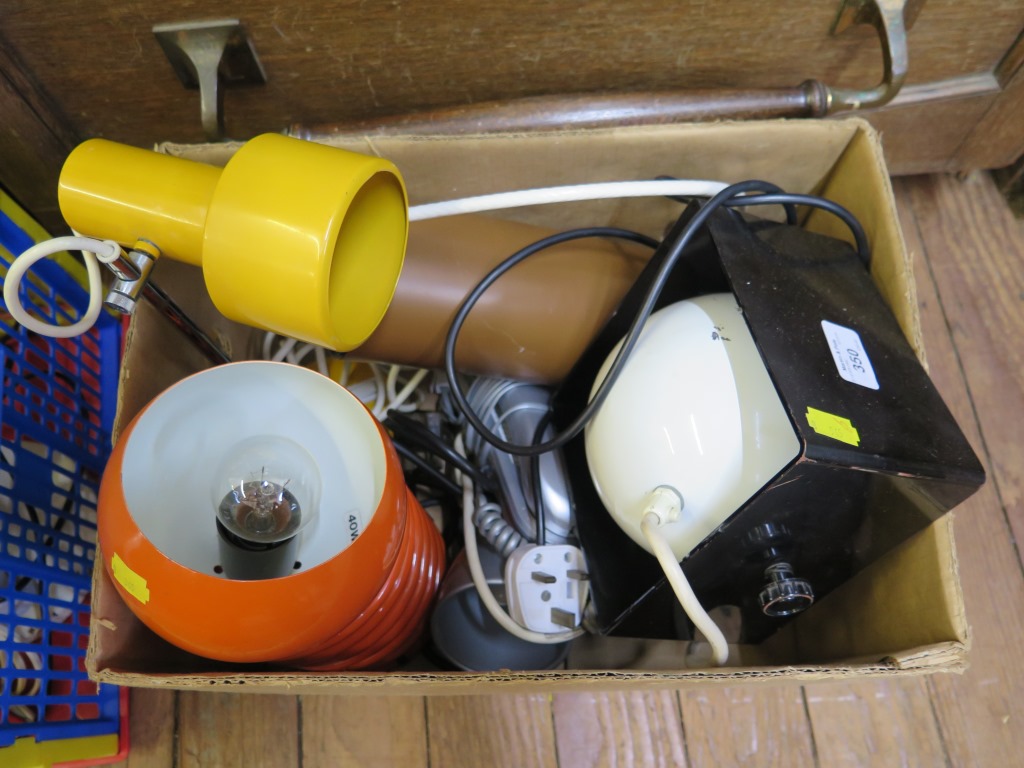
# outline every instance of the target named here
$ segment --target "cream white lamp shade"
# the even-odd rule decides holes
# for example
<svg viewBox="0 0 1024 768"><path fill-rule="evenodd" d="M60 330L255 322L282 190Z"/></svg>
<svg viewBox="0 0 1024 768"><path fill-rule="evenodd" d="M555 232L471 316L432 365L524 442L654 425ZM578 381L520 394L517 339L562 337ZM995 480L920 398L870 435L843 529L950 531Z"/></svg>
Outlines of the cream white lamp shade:
<svg viewBox="0 0 1024 768"><path fill-rule="evenodd" d="M651 315L638 342L604 404L585 430L587 464L601 500L618 525L640 546L652 551L640 527L655 488L671 488L683 504L678 520L662 524L660 531L680 561L795 458L801 447L785 409L776 392L741 311L732 294L713 294L675 303ZM621 343L612 350L596 377L591 397L604 379Z"/></svg>

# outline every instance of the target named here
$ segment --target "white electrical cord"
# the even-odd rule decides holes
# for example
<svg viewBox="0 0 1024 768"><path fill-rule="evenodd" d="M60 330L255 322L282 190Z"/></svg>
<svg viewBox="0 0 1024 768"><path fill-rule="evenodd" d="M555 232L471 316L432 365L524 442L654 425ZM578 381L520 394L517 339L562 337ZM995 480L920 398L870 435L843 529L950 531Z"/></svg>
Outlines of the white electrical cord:
<svg viewBox="0 0 1024 768"><path fill-rule="evenodd" d="M372 401L374 405L371 410L374 416L379 419L383 417L384 409L384 403L387 396L385 379L378 364L366 363L371 372L373 381L376 386L376 393ZM369 404L370 400L364 400L364 403Z"/></svg>
<svg viewBox="0 0 1024 768"><path fill-rule="evenodd" d="M409 207L409 221L418 221L462 214L546 204L632 197L662 197L671 196L694 197L712 197L728 186L724 181L657 179L650 180L606 182L512 191L418 205Z"/></svg>
<svg viewBox="0 0 1024 768"><path fill-rule="evenodd" d="M457 479L461 482L463 493L463 528L466 557L472 579L481 600L488 612L499 625L518 638L528 642L540 644L554 644L566 642L584 634L584 630L580 628L557 633L542 633L526 629L513 620L497 601L490 589L481 565L474 522L475 502L474 486L470 477L457 471ZM463 438L461 434L454 440L454 449L465 456Z"/></svg>
<svg viewBox="0 0 1024 768"><path fill-rule="evenodd" d="M58 237L36 244L13 260L4 279L3 294L7 310L16 321L29 331L53 338L69 338L86 333L93 327L102 309L103 296L99 262L110 263L121 256L121 246L113 241L79 236ZM40 321L30 315L21 302L19 291L21 283L29 269L40 260L66 250L82 250L89 283L89 300L87 308L78 321L70 325L54 325Z"/></svg>
<svg viewBox="0 0 1024 768"><path fill-rule="evenodd" d="M342 370L338 381L366 405L372 404L371 411L376 418L383 419L390 410L408 412L418 409L418 402L409 402L428 373L428 369L412 369L413 373L399 390L399 378L404 367L396 364L388 366L386 378L381 364L368 361L363 362L371 370L372 378L350 385L348 381L351 369L351 361L345 360L342 364ZM331 376L325 348L310 343L300 344L296 339L282 336L270 331L265 334L262 345L263 358L277 362L285 362L300 366L310 353L314 353L317 369L322 375ZM281 344L275 349L275 344L279 339Z"/></svg>
<svg viewBox="0 0 1024 768"><path fill-rule="evenodd" d="M727 663L729 652L728 644L721 630L700 604L670 546L660 532L661 519L656 512L647 512L641 522L641 529L685 613L708 640L712 648L713 662L717 667Z"/></svg>
<svg viewBox="0 0 1024 768"><path fill-rule="evenodd" d="M428 372L428 369L418 369L410 378L401 391L396 391L398 375L401 367L397 365L392 365L388 373L386 385L387 393L387 410L415 410L415 407L403 407Z"/></svg>
<svg viewBox="0 0 1024 768"><path fill-rule="evenodd" d="M268 331L264 337L262 347L263 359L279 362L287 362L294 365L301 365L303 361L310 353L314 353L318 372L325 376L330 376L328 363L325 350L317 345L309 343L298 346L298 339L281 336L272 331ZM273 348L274 342L281 338L281 344L275 352Z"/></svg>
<svg viewBox="0 0 1024 768"><path fill-rule="evenodd" d="M323 347L318 346L314 346L314 355L318 371L325 376L330 376L330 371L326 353Z"/></svg>
<svg viewBox="0 0 1024 768"><path fill-rule="evenodd" d="M296 364L293 352L298 342L295 338L286 338L276 352L269 359L274 362L287 362L292 364Z"/></svg>

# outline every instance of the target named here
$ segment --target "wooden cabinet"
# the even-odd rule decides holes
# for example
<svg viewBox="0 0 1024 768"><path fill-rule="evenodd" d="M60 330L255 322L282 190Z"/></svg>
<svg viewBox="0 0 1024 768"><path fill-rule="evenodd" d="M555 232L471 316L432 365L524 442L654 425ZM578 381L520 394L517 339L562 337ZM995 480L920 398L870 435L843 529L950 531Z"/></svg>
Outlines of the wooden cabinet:
<svg viewBox="0 0 1024 768"><path fill-rule="evenodd" d="M866 25L830 35L840 0L800 0L793 2L682 0L536 0L467 2L463 0L290 3L230 0L198 4L188 0L112 0L43 4L29 0L6 0L0 7L0 182L42 216L55 210L54 181L64 154L77 140L96 135L147 147L160 140L202 141L197 93L183 89L151 32L156 23L229 17L240 19L252 38L269 80L265 85L225 91L226 133L236 139L289 127L379 118L442 107L549 94L784 87L813 77L833 86L870 87L880 79L882 64L876 33ZM1024 39L1024 4L1016 0L924 0L909 34L910 75L899 99L865 115L882 130L891 170L901 173L1003 166L1024 153Z"/></svg>

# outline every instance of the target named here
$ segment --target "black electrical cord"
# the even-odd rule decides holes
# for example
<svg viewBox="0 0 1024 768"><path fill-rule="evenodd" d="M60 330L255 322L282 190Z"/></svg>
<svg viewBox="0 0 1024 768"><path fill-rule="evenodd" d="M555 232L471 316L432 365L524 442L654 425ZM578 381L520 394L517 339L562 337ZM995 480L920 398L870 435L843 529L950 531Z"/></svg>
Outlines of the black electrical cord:
<svg viewBox="0 0 1024 768"><path fill-rule="evenodd" d="M396 410L390 410L384 421L385 426L421 447L432 452L449 463L454 465L467 474L473 475L478 471L469 461L424 424Z"/></svg>
<svg viewBox="0 0 1024 768"><path fill-rule="evenodd" d="M436 493L437 489L432 487L428 484L420 484L415 489L418 503L426 510L432 507L439 508L441 515L441 533L445 546L446 558L449 563L461 548L461 529L457 522L462 518L458 511L459 503L456 499L461 497L461 493L444 495Z"/></svg>
<svg viewBox="0 0 1024 768"><path fill-rule="evenodd" d="M541 459L540 453L530 457L531 481L537 530L535 538L538 545L542 546L546 545L546 507L544 502L540 463ZM549 409L543 414L538 422L532 441L533 445L540 443L544 432L550 424L552 413Z"/></svg>
<svg viewBox="0 0 1024 768"><path fill-rule="evenodd" d="M412 450L397 440L392 439L393 444L401 457L409 461L431 478L436 488L445 490L454 494L461 494L462 489L451 479Z"/></svg>
<svg viewBox="0 0 1024 768"><path fill-rule="evenodd" d="M475 484L482 484L485 479L476 466L457 452L440 437L423 424L395 410L390 410L383 422L384 426L401 439L421 449L429 452L473 478Z"/></svg>
<svg viewBox="0 0 1024 768"><path fill-rule="evenodd" d="M827 199L810 195L787 193L780 191L767 194L762 194L747 196L732 200L725 203L728 207L741 207L761 205L801 205L820 209L829 212L841 220L850 230L854 237L856 252L866 267L870 267L870 248L865 231L860 223L850 211L839 204Z"/></svg>
<svg viewBox="0 0 1024 768"><path fill-rule="evenodd" d="M787 224L795 226L799 223L795 204L782 201L778 201L783 207L785 211ZM775 194L786 194L782 188L768 182L761 182L764 186L760 188L765 192ZM695 198L677 195L668 195L667 198L682 204L689 205ZM660 175L655 178L658 180L665 180L678 181L678 178L670 175Z"/></svg>
<svg viewBox="0 0 1024 768"><path fill-rule="evenodd" d="M643 300L604 379L587 405L568 427L549 441L533 445L520 445L509 442L489 430L471 407L459 383L455 365L455 349L459 333L469 313L484 292L506 272L533 254L564 242L594 237L607 237L623 239L659 247L653 239L631 231L607 227L584 228L555 234L525 247L500 263L469 293L456 313L446 337L444 352L444 368L453 399L465 418L484 440L499 450L517 456L534 456L560 448L578 435L604 402L638 341L644 326L673 269L690 241L716 209L726 205L788 204L801 196L801 204L822 208L837 215L840 210L848 214L841 206L817 197L786 195L784 200L772 194L746 194L777 189L775 185L757 180L748 180L731 185L717 194L700 207L673 242L664 244L668 251Z"/></svg>
<svg viewBox="0 0 1024 768"><path fill-rule="evenodd" d="M533 446L520 446L504 440L489 430L472 409L458 381L458 375L455 368L455 349L459 333L469 313L482 295L496 280L525 259L541 251L559 244L575 240L599 237L616 238L647 245L652 248L658 248L658 242L653 238L624 229L609 227L592 227L563 232L554 234L523 248L499 264L471 291L457 311L446 337L444 352L444 368L454 402L467 420L485 441L503 451L514 455L529 456L546 452L562 446L578 433L595 409L585 408L586 419L573 424L570 429L548 442Z"/></svg>
<svg viewBox="0 0 1024 768"><path fill-rule="evenodd" d="M767 182L762 182L764 192L756 195L749 196L726 203L731 207L743 207L753 205L782 205L786 213L786 223L794 226L798 224L796 206L801 205L818 208L829 212L841 219L848 227L854 236L857 253L866 266L870 266L870 251L865 233L861 224L847 209L831 200L817 196L785 192L782 188ZM669 194L668 198L680 203L689 204L693 199ZM655 178L662 180L678 180L670 175L660 175Z"/></svg>

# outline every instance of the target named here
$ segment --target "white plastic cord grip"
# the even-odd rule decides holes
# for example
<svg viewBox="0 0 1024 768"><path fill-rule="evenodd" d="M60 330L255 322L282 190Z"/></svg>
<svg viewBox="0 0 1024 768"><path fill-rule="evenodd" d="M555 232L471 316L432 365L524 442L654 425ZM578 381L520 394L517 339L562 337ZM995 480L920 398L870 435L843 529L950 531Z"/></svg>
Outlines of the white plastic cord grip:
<svg viewBox="0 0 1024 768"><path fill-rule="evenodd" d="M658 524L662 525L679 519L683 505L682 497L674 487L662 485L655 488L648 497L645 512L656 515L658 519Z"/></svg>
<svg viewBox="0 0 1024 768"><path fill-rule="evenodd" d="M69 338L86 333L94 326L102 308L102 285L98 262L109 263L121 257L121 246L113 240L102 240L76 235L55 238L36 244L14 259L4 280L3 295L7 310L16 321L29 331L53 338ZM31 267L40 260L66 250L81 250L87 271L89 286L89 301L86 310L77 322L69 325L60 325L45 323L31 316L21 302L20 293L21 282Z"/></svg>

